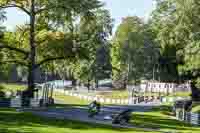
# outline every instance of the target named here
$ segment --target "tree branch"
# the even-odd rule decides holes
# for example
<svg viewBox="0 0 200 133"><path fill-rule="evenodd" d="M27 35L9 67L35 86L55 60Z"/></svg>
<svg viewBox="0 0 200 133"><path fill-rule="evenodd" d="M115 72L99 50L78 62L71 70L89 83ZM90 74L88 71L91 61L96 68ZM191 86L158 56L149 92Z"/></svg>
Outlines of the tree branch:
<svg viewBox="0 0 200 133"><path fill-rule="evenodd" d="M63 5L55 5L53 6L45 7L37 10L35 13L35 14L39 14L45 11L46 11L56 8L60 8L67 9L67 7Z"/></svg>
<svg viewBox="0 0 200 133"><path fill-rule="evenodd" d="M27 56L27 55L30 53L26 51L18 48L7 45L3 44L0 43L0 49L7 49L21 53Z"/></svg>
<svg viewBox="0 0 200 133"><path fill-rule="evenodd" d="M59 56L61 57L50 57L45 59L41 61L37 64L36 63L36 68L46 63L57 60L64 60L68 58L73 58L76 56L66 56L68 57L64 56Z"/></svg>
<svg viewBox="0 0 200 133"><path fill-rule="evenodd" d="M121 70L116 67L112 66L112 69L118 71L116 72L121 72L119 71Z"/></svg>
<svg viewBox="0 0 200 133"><path fill-rule="evenodd" d="M12 8L13 7L21 9L23 11L28 15L30 15L30 13L27 9L22 6L14 4L10 4L6 5L0 6L0 9Z"/></svg>
<svg viewBox="0 0 200 133"><path fill-rule="evenodd" d="M27 31L27 28L24 29L18 26L17 27L22 33L19 38L19 41L18 42L20 45L23 44L24 40L25 42L25 37L24 37ZM16 38L16 40L17 40L17 39Z"/></svg>
<svg viewBox="0 0 200 133"><path fill-rule="evenodd" d="M28 67L30 66L24 62L17 60L8 60L4 61L0 61L0 64L6 64L4 63L11 64L9 63L13 64L11 63L20 65Z"/></svg>

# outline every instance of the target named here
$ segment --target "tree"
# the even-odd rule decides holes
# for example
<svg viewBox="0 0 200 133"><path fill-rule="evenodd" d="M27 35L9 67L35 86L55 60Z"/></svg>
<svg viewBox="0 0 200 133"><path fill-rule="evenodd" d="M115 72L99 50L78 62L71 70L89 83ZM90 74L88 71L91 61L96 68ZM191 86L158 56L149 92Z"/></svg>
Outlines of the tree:
<svg viewBox="0 0 200 133"><path fill-rule="evenodd" d="M113 21L108 10L104 9L100 9L96 11L95 12L95 18L94 20L89 22L89 23L84 20L80 21L80 26L77 32L78 35L79 33L80 38L84 38L82 39L89 38L84 43L85 45L90 46L87 52L88 54L89 52L89 58L86 60L79 60L73 67L75 71L76 75L76 77L80 79L84 82L88 82L87 83L89 87L90 82L93 81L107 77L109 77L110 73L106 73L107 71L111 72L111 68L110 59L108 38L112 33Z"/></svg>
<svg viewBox="0 0 200 133"><path fill-rule="evenodd" d="M6 27L2 26L2 22L4 22L5 18L5 12L0 10L0 42L2 40L4 32L5 32L5 28ZM9 68L8 65L4 65L0 64L0 76L1 74L0 80L4 80L8 77L7 74L8 76L8 71L5 70ZM2 61L4 57L5 51L4 51L0 49L0 63Z"/></svg>
<svg viewBox="0 0 200 133"><path fill-rule="evenodd" d="M192 85L193 97L200 97L200 96L194 96L199 92L195 91L198 85L198 81L200 76L200 60L199 62L200 55L199 50L200 52L200 46L199 26L199 22L200 4L198 0L158 0L156 9L153 13L153 26L154 30L157 34L157 40L160 44L162 48L163 54L165 58L165 63L170 64L179 72L179 80L191 80L193 81Z"/></svg>
<svg viewBox="0 0 200 133"><path fill-rule="evenodd" d="M72 39L67 41L64 35L59 32L59 28L64 27L63 29L68 31L74 29L69 29L73 26L71 22L77 21L72 18L76 17L88 19L93 15L92 11L102 6L102 3L97 0L75 0L77 1L71 0L32 0L0 0L0 8L1 10L14 7L19 9L25 13L29 16L29 23L25 29L28 31L27 39L28 41L26 48L23 47L25 46L17 47L13 44L6 43L6 41L0 44L0 49L5 49L10 51L14 51L16 53L20 53L22 58L26 61L18 60L10 60L9 62L19 63L20 64L28 67L28 83L29 97L32 97L35 86L34 85L35 78L34 74L36 68L42 65L51 61L64 59L72 57L74 59L75 55L72 51L68 50L68 54L66 56L66 48L72 48L73 43ZM40 41L37 41L37 34L45 30L50 31L55 31L53 32L47 32L49 37L57 35L59 36L54 38L50 41L54 43L61 37L62 37L60 44L61 47L56 47L59 49L55 49L55 44L51 50L51 51L56 52L54 51L58 50L56 56L54 56L47 54L43 59L39 60L38 57L38 49L40 46ZM68 46L65 47L64 43L68 43ZM67 38L70 39L69 35ZM46 40L41 40L44 41Z"/></svg>
<svg viewBox="0 0 200 133"><path fill-rule="evenodd" d="M124 71L124 67L125 67L122 63L123 60L122 59L121 52L122 54L122 49L127 41L128 41L130 33L139 31L140 28L141 30L141 23L142 25L141 19L135 16L136 17L129 17L123 18L122 23L118 26L115 34L112 40L112 46L111 53L112 61L113 71L112 69L113 79L116 80L118 81L116 82L124 82L124 87L126 83L126 73L124 73L126 69ZM123 81L120 81L121 80Z"/></svg>
<svg viewBox="0 0 200 133"><path fill-rule="evenodd" d="M148 25L144 24L144 23L140 18L136 17L128 17L124 19L118 28L116 32L115 36L113 40L112 51L112 65L115 66L113 70L114 71L113 76L114 79L122 79L124 83L124 87L125 87L127 83L137 83L142 79L147 79L152 78L152 72L154 64L156 64L155 53L155 47L150 30L148 29Z"/></svg>

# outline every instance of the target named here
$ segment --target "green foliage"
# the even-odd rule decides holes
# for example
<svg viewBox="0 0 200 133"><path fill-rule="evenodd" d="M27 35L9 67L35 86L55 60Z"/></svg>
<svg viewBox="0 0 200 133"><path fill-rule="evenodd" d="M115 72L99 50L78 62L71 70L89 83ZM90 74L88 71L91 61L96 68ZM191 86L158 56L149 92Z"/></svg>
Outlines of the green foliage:
<svg viewBox="0 0 200 133"><path fill-rule="evenodd" d="M126 17L122 22L118 28L116 32L115 36L113 40L112 51L112 57L113 73L113 77L115 80L120 78L124 80L125 81L137 83L142 79L147 79L152 78L152 71L157 61L158 56L159 52L156 52L156 45L153 40L153 36L154 36L149 27L149 25L144 24L144 23L140 18L136 17Z"/></svg>
<svg viewBox="0 0 200 133"><path fill-rule="evenodd" d="M157 7L155 11L153 13L153 27L155 31L156 33L157 31L157 40L163 48L163 52L167 53L168 64L174 64L174 68L177 67L179 71L179 72L183 77L187 77L187 79L194 80L192 79L196 80L199 75L199 68L200 64L199 60L200 56L199 49L200 49L199 36L199 26L198 15L200 10L199 9L199 4L200 4L198 0L158 0L157 3ZM172 49L168 51L166 51L170 46Z"/></svg>
<svg viewBox="0 0 200 133"><path fill-rule="evenodd" d="M162 73L164 72L165 77L173 81L188 80L192 80L192 96L193 100L195 99L199 99L200 93L197 89L199 87L200 67L200 41L199 30L200 22L199 22L200 4L199 0L157 0L157 7L153 13L152 24L152 28L156 34L156 40L160 45L162 49L161 52L161 56L160 61L162 61L161 65Z"/></svg>
<svg viewBox="0 0 200 133"><path fill-rule="evenodd" d="M101 44L105 43L108 37L112 31L112 20L108 11L102 8L103 3L98 0L40 0L42 1L32 0L33 1L25 0L20 1L12 0L8 0L6 1L0 1L1 8L3 9L11 7L15 7L26 13L30 19L30 25L17 26L16 31L12 32L7 32L4 37L3 42L6 46L0 47L2 49L5 51L4 56L4 60L1 62L16 64L28 67L29 72L29 76L28 80L32 82L34 78L31 73L38 67L42 67L43 69L47 69L52 72L52 71L62 73L67 69L75 70L77 68L72 68L73 64L81 63L83 59L94 63L96 56L96 50ZM66 69L59 70L54 69L58 66L62 67L68 65ZM65 60L64 64L58 60ZM88 64L90 67L91 65L89 62ZM63 78L66 75L62 75Z"/></svg>
<svg viewBox="0 0 200 133"><path fill-rule="evenodd" d="M78 42L82 45L80 46L88 49L82 49L82 53L83 51L87 56L88 54L88 58L84 60L77 60L76 62L72 63L71 64L71 68L74 72L75 77L80 80L84 82L89 82L97 78L103 77L104 78L106 74L104 74L107 70L111 70L109 67L110 64L109 51L108 41L107 40L111 33L112 29L112 19L108 11L104 9L100 9L94 12L94 17L95 18L90 21L89 22L84 19L81 19L79 26L76 32L75 32L77 36ZM100 74L100 77L97 75Z"/></svg>
<svg viewBox="0 0 200 133"><path fill-rule="evenodd" d="M112 59L113 73L113 78L115 79L119 78L119 74L122 69L121 62L121 51L124 44L129 38L128 37L131 32L135 32L139 30L136 29L140 29L141 20L137 17L128 17L124 19L123 20L122 22L117 29L113 39L112 42L112 48L111 55ZM137 27L138 26L140 27Z"/></svg>

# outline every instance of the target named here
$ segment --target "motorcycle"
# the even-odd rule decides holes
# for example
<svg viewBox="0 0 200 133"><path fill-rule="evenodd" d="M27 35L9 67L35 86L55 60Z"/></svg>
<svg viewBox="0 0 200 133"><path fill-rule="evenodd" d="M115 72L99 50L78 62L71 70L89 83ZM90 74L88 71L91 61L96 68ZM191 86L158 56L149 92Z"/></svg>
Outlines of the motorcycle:
<svg viewBox="0 0 200 133"><path fill-rule="evenodd" d="M99 113L100 111L100 104L99 104L95 101L89 105L88 109L89 117L93 117Z"/></svg>

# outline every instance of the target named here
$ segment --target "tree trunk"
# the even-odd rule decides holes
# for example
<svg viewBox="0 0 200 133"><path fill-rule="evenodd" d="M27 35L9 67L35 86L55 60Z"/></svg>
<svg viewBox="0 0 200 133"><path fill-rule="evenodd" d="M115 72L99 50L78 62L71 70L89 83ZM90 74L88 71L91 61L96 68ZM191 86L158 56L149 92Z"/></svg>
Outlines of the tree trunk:
<svg viewBox="0 0 200 133"><path fill-rule="evenodd" d="M88 79L87 83L88 93L90 90L90 79Z"/></svg>
<svg viewBox="0 0 200 133"><path fill-rule="evenodd" d="M35 56L36 58L36 54L35 39L35 0L31 0L31 7L30 22L30 41L29 39L30 43L29 41L30 45L29 43L30 47L30 53L29 58L30 62L28 79L28 89L30 93L30 96L28 97L34 97L34 93L35 85L34 86L35 78L35 72L36 60Z"/></svg>

